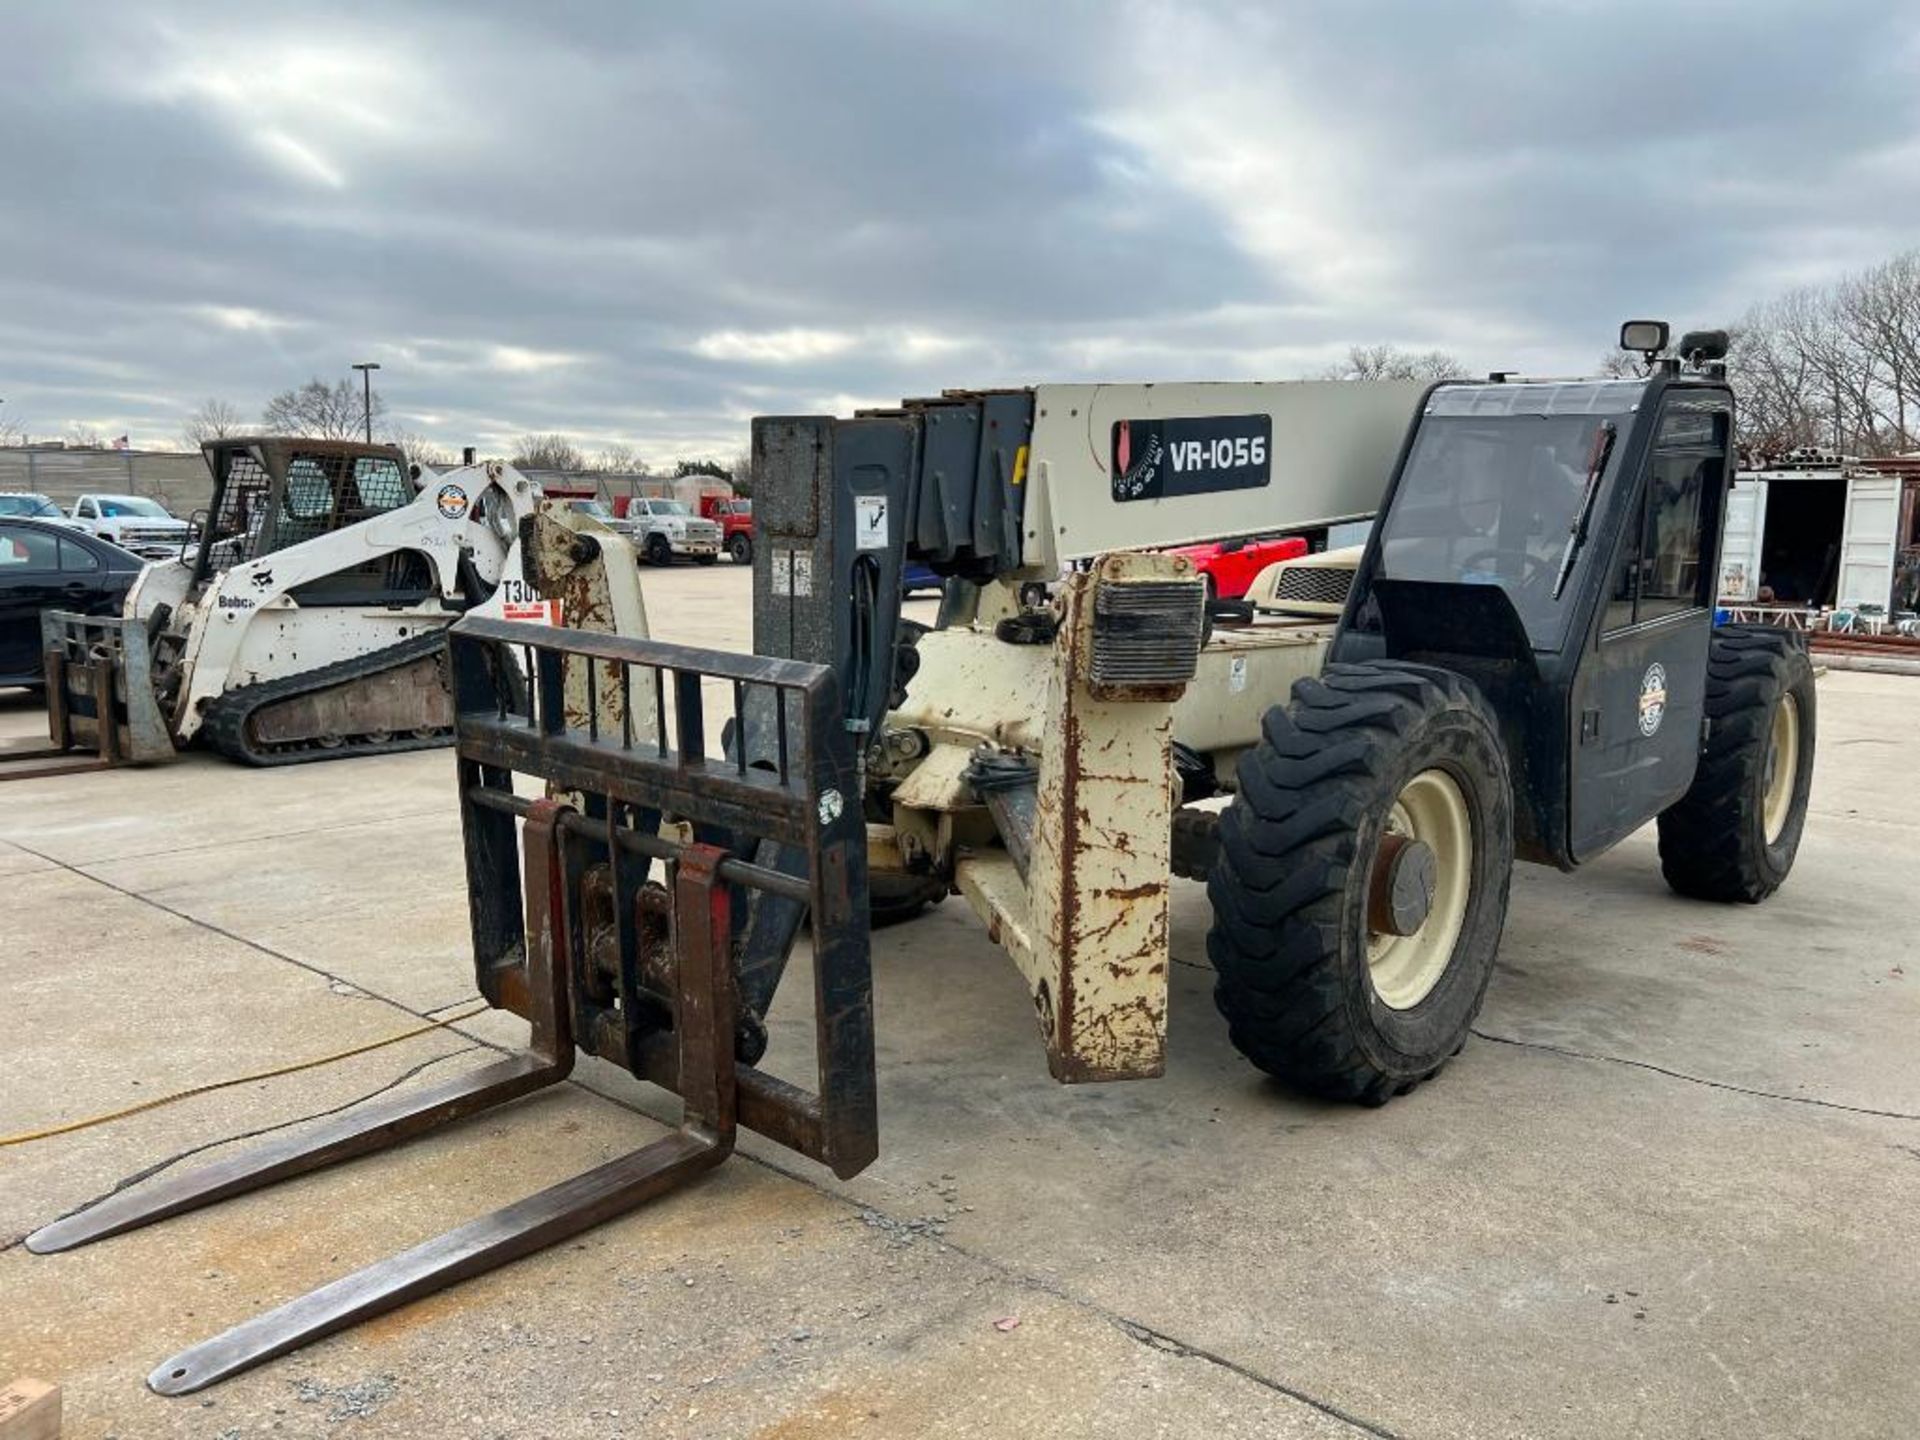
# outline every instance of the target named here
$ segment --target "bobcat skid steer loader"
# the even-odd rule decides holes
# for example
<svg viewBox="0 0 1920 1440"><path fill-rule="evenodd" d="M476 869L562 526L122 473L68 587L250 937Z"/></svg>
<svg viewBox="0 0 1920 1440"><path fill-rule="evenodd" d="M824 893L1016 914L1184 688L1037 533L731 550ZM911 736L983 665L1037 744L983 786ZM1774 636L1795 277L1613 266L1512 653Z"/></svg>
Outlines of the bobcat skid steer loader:
<svg viewBox="0 0 1920 1440"><path fill-rule="evenodd" d="M624 541L589 518L542 505L536 487L510 467L492 461L438 472L410 465L396 448L352 442L278 438L214 440L203 448L215 482L210 511L180 558L148 566L134 585L119 619L53 613L44 620L51 736L59 749L93 748L109 763L159 761L199 738L244 764L273 765L446 745L453 729L444 653L446 626L466 612L557 623L560 594L575 602L567 624L644 636L637 575ZM533 585L523 555L538 514L550 595Z"/></svg>

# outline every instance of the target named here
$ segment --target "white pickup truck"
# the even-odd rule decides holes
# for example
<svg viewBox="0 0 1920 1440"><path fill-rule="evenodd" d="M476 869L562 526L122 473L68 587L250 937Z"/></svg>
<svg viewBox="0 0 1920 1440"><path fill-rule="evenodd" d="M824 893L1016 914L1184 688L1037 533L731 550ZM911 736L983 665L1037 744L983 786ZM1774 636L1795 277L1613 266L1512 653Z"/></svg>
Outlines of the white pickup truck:
<svg viewBox="0 0 1920 1440"><path fill-rule="evenodd" d="M82 528L141 557L150 560L179 558L191 528L188 522L172 516L162 505L147 497L116 494L90 494L79 497L74 504L70 518Z"/></svg>
<svg viewBox="0 0 1920 1440"><path fill-rule="evenodd" d="M721 551L722 529L716 522L693 515L685 504L675 499L632 497L622 515L616 515L606 501L598 499L575 499L567 501L569 507L603 522L630 541L640 559L655 565L665 565L683 556L703 565L714 563Z"/></svg>
<svg viewBox="0 0 1920 1440"><path fill-rule="evenodd" d="M629 503L625 518L641 536L637 543L642 558L650 564L664 565L679 557L688 557L703 565L714 563L720 553L722 533L719 523L694 515L685 503L672 499L635 497Z"/></svg>

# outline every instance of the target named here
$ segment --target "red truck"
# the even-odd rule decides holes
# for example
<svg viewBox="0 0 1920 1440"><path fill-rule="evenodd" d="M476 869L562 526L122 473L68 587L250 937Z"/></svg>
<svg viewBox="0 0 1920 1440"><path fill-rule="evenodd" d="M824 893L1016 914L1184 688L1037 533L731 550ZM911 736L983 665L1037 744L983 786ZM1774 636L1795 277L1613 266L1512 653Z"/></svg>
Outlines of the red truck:
<svg viewBox="0 0 1920 1440"><path fill-rule="evenodd" d="M702 495L699 499L699 515L721 525L723 532L723 548L736 564L744 565L751 562L753 550L752 502L748 499L718 495Z"/></svg>
<svg viewBox="0 0 1920 1440"><path fill-rule="evenodd" d="M1242 598L1260 572L1271 564L1308 554L1309 546L1305 537L1291 537L1239 538L1174 548L1167 553L1189 557L1207 583L1209 600L1230 600Z"/></svg>

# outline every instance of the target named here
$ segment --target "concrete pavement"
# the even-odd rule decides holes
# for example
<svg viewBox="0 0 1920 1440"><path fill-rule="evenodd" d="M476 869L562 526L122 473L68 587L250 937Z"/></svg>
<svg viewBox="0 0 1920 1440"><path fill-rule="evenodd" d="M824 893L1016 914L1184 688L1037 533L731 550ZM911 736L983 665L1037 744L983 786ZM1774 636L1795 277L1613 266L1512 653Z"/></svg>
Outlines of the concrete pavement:
<svg viewBox="0 0 1920 1440"><path fill-rule="evenodd" d="M157 1166L478 1062L525 1027L494 1015L350 1060L0 1154L0 1380L28 1372L66 1385L69 1436L1014 1435L1887 1436L1920 1429L1920 963L1912 959L1911 877L1920 871L1920 688L1897 676L1825 676L1814 810L1793 880L1765 907L1726 909L1676 900L1661 884L1649 832L1572 878L1523 867L1480 1035L1435 1083L1374 1113L1307 1102L1264 1081L1232 1051L1208 999L1203 891L1178 882L1171 1051L1164 1081L1065 1089L1049 1082L1022 985L958 900L876 938L882 1158L849 1183L759 1140L698 1186L547 1253L183 1400L154 1398L140 1381L158 1359L262 1308L655 1137L672 1104L596 1061L568 1085L414 1145L61 1257L31 1257L16 1242L27 1230ZM1 951L0 1132L13 1132L389 1034L471 996L463 875L448 756L437 753L252 772L195 754L170 767L0 785ZM747 577L725 566L645 573L655 633L694 644L745 643ZM776 1058L806 1031L797 974L772 1018ZM29 732L40 712L0 694L0 732Z"/></svg>

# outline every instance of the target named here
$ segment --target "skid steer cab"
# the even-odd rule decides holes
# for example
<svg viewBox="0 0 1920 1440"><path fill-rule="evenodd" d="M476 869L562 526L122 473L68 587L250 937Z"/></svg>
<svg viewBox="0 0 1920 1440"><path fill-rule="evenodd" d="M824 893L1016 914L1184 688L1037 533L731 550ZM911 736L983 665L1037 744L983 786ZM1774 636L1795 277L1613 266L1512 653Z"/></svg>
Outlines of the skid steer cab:
<svg viewBox="0 0 1920 1440"><path fill-rule="evenodd" d="M213 481L210 507L197 518L197 540L174 560L147 566L132 588L119 618L50 614L44 620L51 739L62 752L95 752L107 763L155 762L200 739L243 764L276 765L447 745L453 734L444 631L457 617L477 611L645 636L644 614L625 541L595 520L544 505L536 488L510 466L488 461L438 472L410 463L397 448L349 441L258 437L217 440L202 447Z"/></svg>

